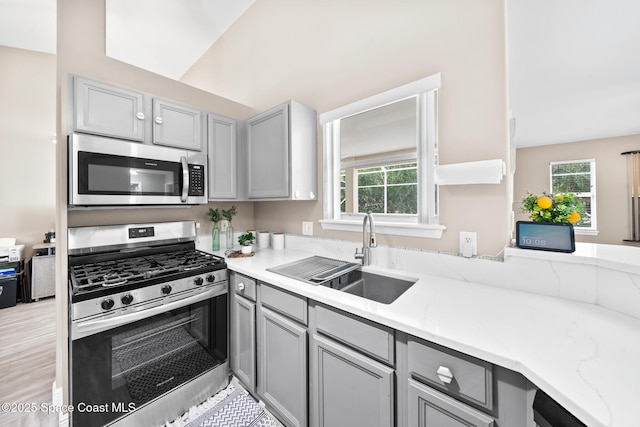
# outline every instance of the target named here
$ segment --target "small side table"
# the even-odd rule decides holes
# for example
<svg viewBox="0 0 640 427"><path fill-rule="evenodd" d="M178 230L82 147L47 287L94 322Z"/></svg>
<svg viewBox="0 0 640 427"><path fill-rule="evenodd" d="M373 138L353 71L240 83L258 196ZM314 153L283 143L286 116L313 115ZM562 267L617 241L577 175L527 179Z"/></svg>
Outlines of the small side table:
<svg viewBox="0 0 640 427"><path fill-rule="evenodd" d="M55 295L55 243L42 243L33 246L33 257L31 263L32 274L31 277L31 299L37 301L38 299Z"/></svg>

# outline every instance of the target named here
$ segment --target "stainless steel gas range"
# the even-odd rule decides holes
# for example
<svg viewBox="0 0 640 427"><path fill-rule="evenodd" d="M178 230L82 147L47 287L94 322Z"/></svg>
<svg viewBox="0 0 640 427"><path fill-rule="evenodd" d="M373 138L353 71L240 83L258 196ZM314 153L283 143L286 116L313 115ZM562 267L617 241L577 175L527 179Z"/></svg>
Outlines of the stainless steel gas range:
<svg viewBox="0 0 640 427"><path fill-rule="evenodd" d="M227 271L224 259L195 249L195 222L176 222L69 228L70 342L70 399L74 409L71 415L73 426L132 425L160 425L175 418L224 387L228 380L228 328Z"/></svg>

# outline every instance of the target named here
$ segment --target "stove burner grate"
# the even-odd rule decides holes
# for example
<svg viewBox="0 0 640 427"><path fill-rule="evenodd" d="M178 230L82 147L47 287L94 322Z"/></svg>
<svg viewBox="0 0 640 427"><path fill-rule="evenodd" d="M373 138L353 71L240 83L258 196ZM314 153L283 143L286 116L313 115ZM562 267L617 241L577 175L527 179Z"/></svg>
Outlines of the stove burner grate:
<svg viewBox="0 0 640 427"><path fill-rule="evenodd" d="M221 258L191 249L182 250L107 260L69 266L74 287L76 291L92 289L102 287L114 287L156 277L165 276L177 273L202 269L224 262Z"/></svg>

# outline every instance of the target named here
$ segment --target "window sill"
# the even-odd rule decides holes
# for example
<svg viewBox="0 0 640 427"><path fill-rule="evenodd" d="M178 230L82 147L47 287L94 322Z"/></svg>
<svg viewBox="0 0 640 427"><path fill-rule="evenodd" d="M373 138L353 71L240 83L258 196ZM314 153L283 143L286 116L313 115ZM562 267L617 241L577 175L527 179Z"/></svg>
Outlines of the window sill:
<svg viewBox="0 0 640 427"><path fill-rule="evenodd" d="M586 229L574 228L574 233L577 235L587 235L596 236L600 233L599 232L598 230L590 229Z"/></svg>
<svg viewBox="0 0 640 427"><path fill-rule="evenodd" d="M446 227L442 225L432 224L398 223L396 222L376 222L374 231L378 234L385 234L407 236L440 239ZM323 229L332 230L362 232L362 220L319 220Z"/></svg>

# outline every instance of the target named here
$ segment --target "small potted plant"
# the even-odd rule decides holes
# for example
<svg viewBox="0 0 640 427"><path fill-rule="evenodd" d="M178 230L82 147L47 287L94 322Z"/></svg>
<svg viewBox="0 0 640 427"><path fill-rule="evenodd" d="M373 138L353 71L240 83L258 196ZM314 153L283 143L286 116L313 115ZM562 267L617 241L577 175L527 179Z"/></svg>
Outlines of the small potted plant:
<svg viewBox="0 0 640 427"><path fill-rule="evenodd" d="M241 250L242 254L250 254L252 251L252 246L254 242L255 238L252 232L251 233L250 231L243 234L242 234L238 237L238 241L241 246Z"/></svg>

